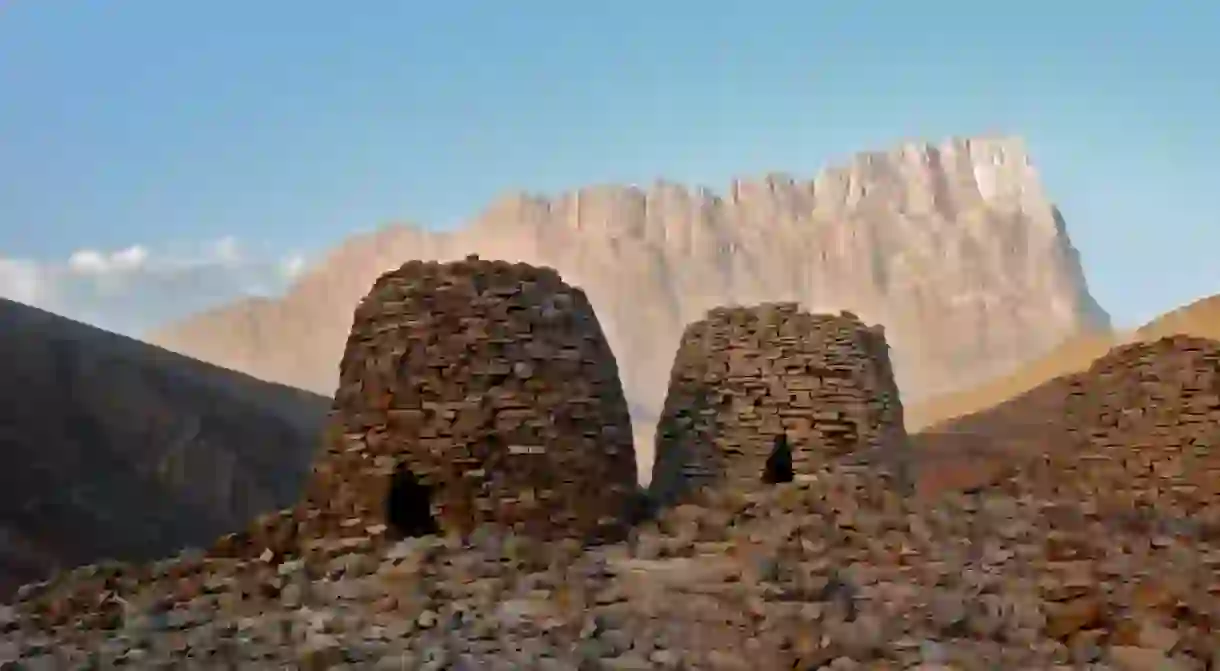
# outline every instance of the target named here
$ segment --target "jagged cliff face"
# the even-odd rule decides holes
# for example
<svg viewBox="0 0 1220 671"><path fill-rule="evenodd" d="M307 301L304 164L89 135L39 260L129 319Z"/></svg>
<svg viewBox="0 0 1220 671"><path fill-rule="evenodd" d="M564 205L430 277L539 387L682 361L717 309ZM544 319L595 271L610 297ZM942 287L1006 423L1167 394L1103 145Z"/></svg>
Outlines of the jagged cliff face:
<svg viewBox="0 0 1220 671"><path fill-rule="evenodd" d="M646 189L614 186L592 187L550 199L517 195L498 200L466 228L437 234L404 225L351 239L327 256L282 299L252 301L204 314L151 336L157 344L260 377L331 394L354 307L378 275L410 259L457 259L469 253L556 267L567 281L587 290L619 360L622 377L641 428L647 431L661 404L681 329L714 305L796 300L811 310L851 309L868 322L885 324L903 396L911 400L965 387L1014 367L1082 330L1108 329L1108 318L1088 294L1079 261L1056 210L1046 197L1021 141L1012 139L953 139L938 146L910 143L892 151L862 154L808 182L781 176L733 183L725 195L660 182ZM646 463L651 462L650 435L637 436Z"/></svg>

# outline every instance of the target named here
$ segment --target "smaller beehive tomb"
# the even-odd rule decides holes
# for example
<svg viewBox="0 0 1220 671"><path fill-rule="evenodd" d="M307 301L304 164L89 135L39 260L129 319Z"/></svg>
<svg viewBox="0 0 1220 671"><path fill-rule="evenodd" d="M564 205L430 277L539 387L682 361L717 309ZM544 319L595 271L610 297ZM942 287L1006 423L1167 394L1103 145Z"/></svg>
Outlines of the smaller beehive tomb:
<svg viewBox="0 0 1220 671"><path fill-rule="evenodd" d="M665 504L703 486L752 486L789 480L813 471L827 461L860 449L899 445L905 440L902 409L882 328L865 326L854 314L816 315L801 311L796 303L777 303L748 307L721 307L709 311L705 319L687 326L678 348L663 413L658 425L652 484L654 498Z"/></svg>
<svg viewBox="0 0 1220 671"><path fill-rule="evenodd" d="M1049 451L1050 480L1076 497L1085 496L1108 509L1149 512L1165 518L1189 519L1195 524L1205 524L1220 533L1220 342L1180 335L1119 347L1094 362L1088 370L1047 383L1063 397L1063 410L1054 416L1025 411L1025 422L1053 425L1068 435L1057 448ZM1012 413L1022 408L1014 403Z"/></svg>
<svg viewBox="0 0 1220 671"><path fill-rule="evenodd" d="M307 487L305 507L313 510L310 535L368 534L370 529L400 536L442 532L466 533L483 523L537 536L603 539L620 534L638 489L629 415L613 355L585 293L565 284L554 269L473 258L451 263L413 261L381 277L355 312L334 403L331 434Z"/></svg>

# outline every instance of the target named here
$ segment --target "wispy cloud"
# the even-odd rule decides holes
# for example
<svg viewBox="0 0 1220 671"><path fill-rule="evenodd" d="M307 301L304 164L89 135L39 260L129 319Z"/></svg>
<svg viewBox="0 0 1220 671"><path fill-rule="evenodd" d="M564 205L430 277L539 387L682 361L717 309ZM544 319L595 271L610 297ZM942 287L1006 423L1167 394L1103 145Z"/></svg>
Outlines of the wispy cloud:
<svg viewBox="0 0 1220 671"><path fill-rule="evenodd" d="M193 246L178 254L137 245L115 250L80 249L60 261L42 262L26 259L0 259L0 296L31 305L107 329L136 336L171 321L243 297L280 294L306 269L306 258L297 252L277 255L250 254L236 238L226 237L205 244Z"/></svg>

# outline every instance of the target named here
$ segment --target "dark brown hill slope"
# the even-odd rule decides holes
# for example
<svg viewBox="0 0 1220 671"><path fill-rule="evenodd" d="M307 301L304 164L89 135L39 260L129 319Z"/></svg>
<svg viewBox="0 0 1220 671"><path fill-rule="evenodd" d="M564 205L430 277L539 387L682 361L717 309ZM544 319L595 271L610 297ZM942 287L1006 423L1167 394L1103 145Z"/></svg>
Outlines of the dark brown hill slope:
<svg viewBox="0 0 1220 671"><path fill-rule="evenodd" d="M296 497L329 404L325 397L265 382L7 300L0 300L0 445L5 460L0 472L0 594L53 570L110 557L135 559L163 556L182 546L204 545L220 534L241 527L256 513L286 505Z"/></svg>

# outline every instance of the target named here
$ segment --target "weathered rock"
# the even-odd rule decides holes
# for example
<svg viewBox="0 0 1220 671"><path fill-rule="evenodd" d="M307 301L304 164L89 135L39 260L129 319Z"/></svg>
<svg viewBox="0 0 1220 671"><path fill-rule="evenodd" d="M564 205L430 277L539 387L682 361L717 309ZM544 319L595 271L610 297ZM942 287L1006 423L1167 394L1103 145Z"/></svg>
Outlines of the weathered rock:
<svg viewBox="0 0 1220 671"><path fill-rule="evenodd" d="M701 487L728 484L737 487L786 481L812 473L827 462L863 449L902 449L905 441L902 407L892 374L885 337L880 327L866 327L854 314L810 315L793 303L715 309L686 329L674 363L665 407L656 434L656 454L651 487L658 501L671 502Z"/></svg>
<svg viewBox="0 0 1220 671"><path fill-rule="evenodd" d="M178 559L118 581L118 567L83 570L58 584L25 591L0 638L4 654L68 669L93 655L93 668L108 668L124 658L127 668L280 668L394 668L556 668L791 668L795 662L838 668L1070 668L1099 663L1125 669L1164 668L1205 669L1217 652L1215 630L1220 602L1210 597L1158 611L1165 599L1137 586L1148 575L1171 576L1204 595L1220 586L1220 547L1214 541L1178 534L1149 544L1147 536L1100 514L1086 501L991 489L975 495L945 494L935 501L901 496L883 476L830 465L805 482L704 497L702 503L671 508L633 532L633 542L578 548L486 527L462 542L434 536L349 552L334 544L328 575L312 574L313 593L299 605L259 596L257 588L311 573L308 562L286 562L277 569L250 562ZM122 627L83 617L50 622L36 605L90 579L107 575L130 607ZM168 606L174 575L207 574L208 593ZM1054 640L1063 602L1077 613L1066 642ZM1091 601L1050 602L1083 584L1088 575ZM669 557L641 557L635 548L666 547ZM1063 547L1075 548L1071 562L1057 557ZM94 609L103 591L78 610Z"/></svg>

